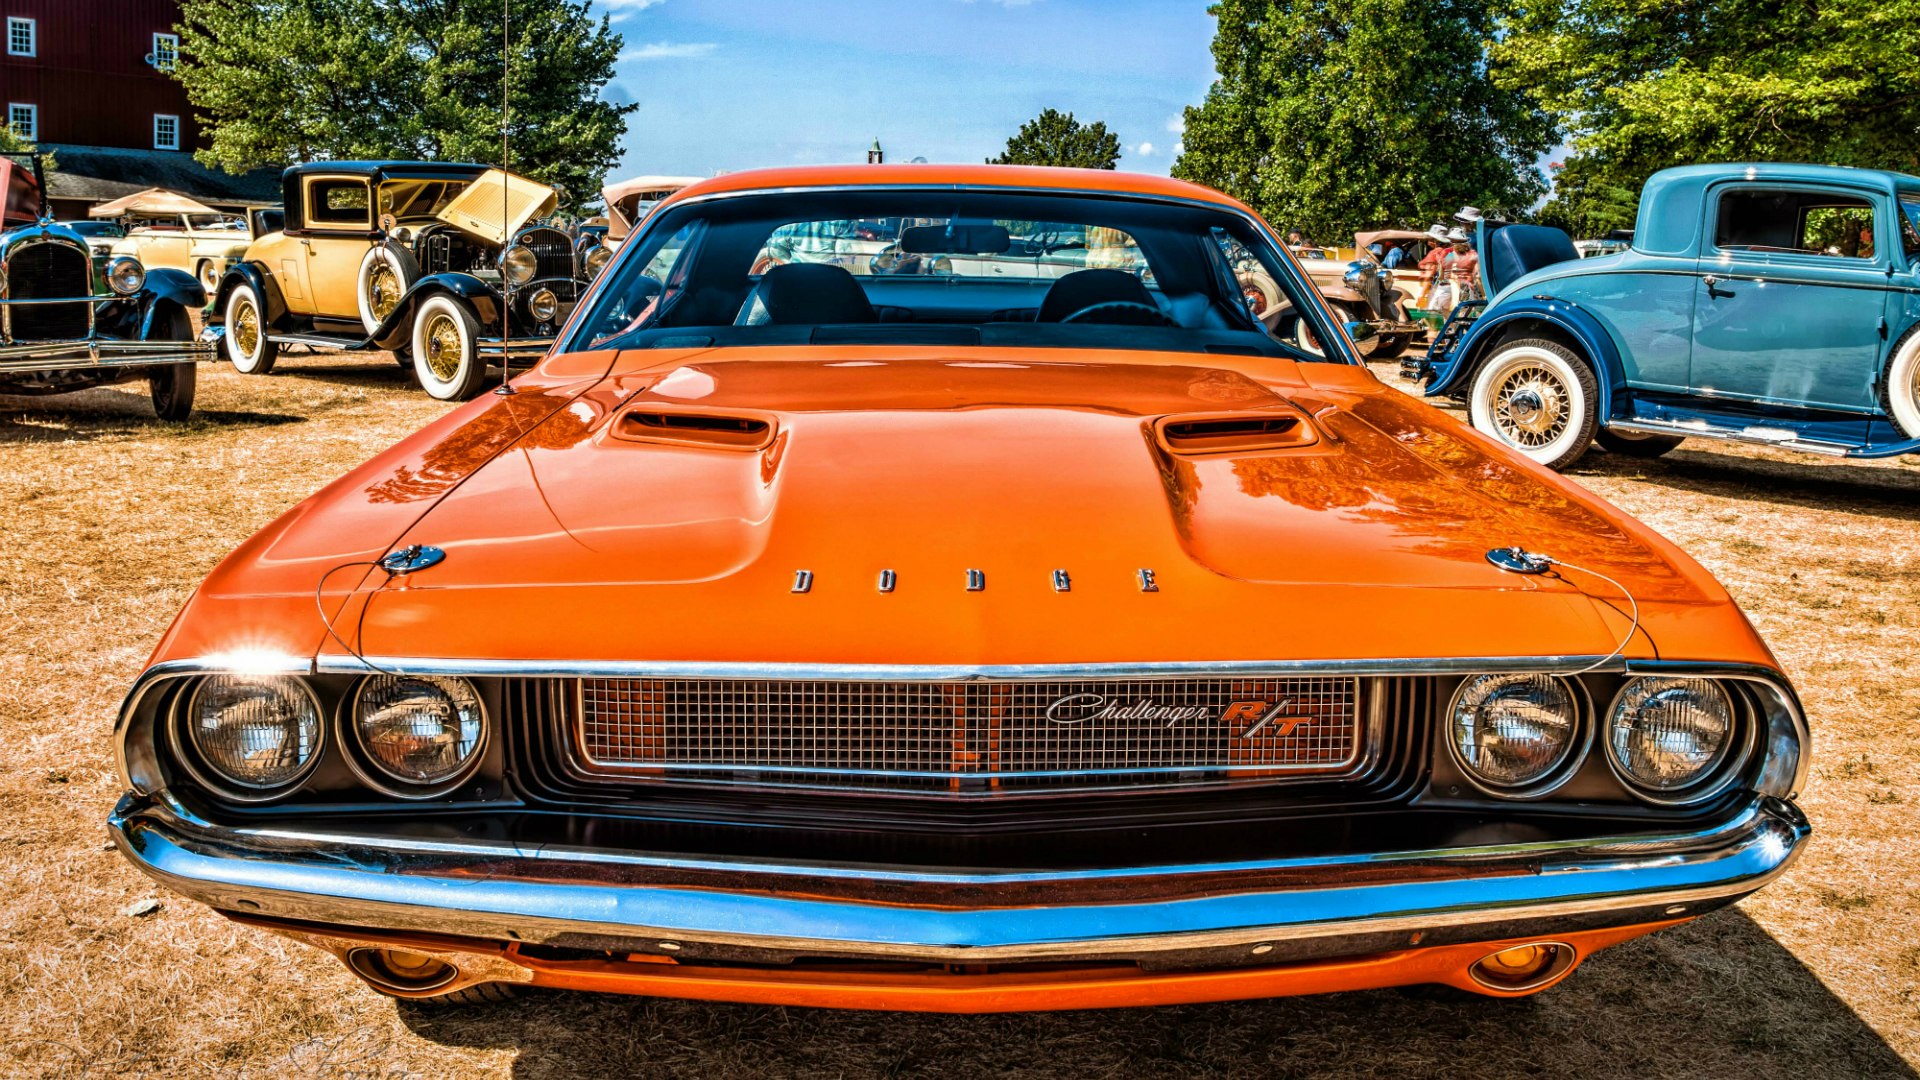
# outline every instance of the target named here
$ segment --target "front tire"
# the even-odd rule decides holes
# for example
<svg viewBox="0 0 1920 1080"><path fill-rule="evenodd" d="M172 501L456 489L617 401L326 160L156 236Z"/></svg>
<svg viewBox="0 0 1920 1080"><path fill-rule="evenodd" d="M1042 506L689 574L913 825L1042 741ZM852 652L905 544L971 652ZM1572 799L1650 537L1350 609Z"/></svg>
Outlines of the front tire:
<svg viewBox="0 0 1920 1080"><path fill-rule="evenodd" d="M196 267L196 277L206 291L208 296L214 296L217 292L220 276L211 260L201 260Z"/></svg>
<svg viewBox="0 0 1920 1080"><path fill-rule="evenodd" d="M434 398L445 401L467 400L480 392L487 370L477 356L478 324L464 305L446 294L431 296L417 307L412 339L413 370L422 387Z"/></svg>
<svg viewBox="0 0 1920 1080"><path fill-rule="evenodd" d="M1920 439L1920 325L1905 333L1895 351L1894 358L1889 365L1883 391L1887 406L1897 426L1910 438Z"/></svg>
<svg viewBox="0 0 1920 1080"><path fill-rule="evenodd" d="M226 304L224 347L228 359L239 373L251 375L265 375L271 373L278 356L278 345L269 339L269 325L261 299L250 284L243 282L235 285Z"/></svg>
<svg viewBox="0 0 1920 1080"><path fill-rule="evenodd" d="M178 422L187 420L191 414L197 387L197 363L189 361L157 367L148 378L150 397L157 417L163 421ZM191 323L185 310L175 310L170 316L164 333L158 340L186 342L192 339Z"/></svg>
<svg viewBox="0 0 1920 1080"><path fill-rule="evenodd" d="M1597 426L1598 383L1592 368L1580 355L1558 342L1546 339L1520 339L1502 345L1480 365L1468 396L1472 426L1546 467L1560 471L1578 460L1590 448Z"/></svg>

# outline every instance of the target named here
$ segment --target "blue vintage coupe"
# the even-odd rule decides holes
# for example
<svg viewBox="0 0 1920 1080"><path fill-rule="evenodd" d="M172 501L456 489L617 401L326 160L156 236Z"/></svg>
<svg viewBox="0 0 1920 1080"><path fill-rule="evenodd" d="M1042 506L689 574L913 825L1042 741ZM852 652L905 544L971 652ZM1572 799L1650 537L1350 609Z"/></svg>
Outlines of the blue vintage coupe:
<svg viewBox="0 0 1920 1080"><path fill-rule="evenodd" d="M1473 426L1553 469L1570 465L1596 440L1610 451L1645 457L1662 455L1689 437L1724 439L1848 457L1883 457L1920 452L1920 178L1891 172L1777 163L1701 165L1665 170L1648 179L1629 250L1581 260L1566 235L1555 228L1482 222L1477 243L1488 302L1461 305L1425 357L1403 364L1403 375L1469 404Z"/></svg>

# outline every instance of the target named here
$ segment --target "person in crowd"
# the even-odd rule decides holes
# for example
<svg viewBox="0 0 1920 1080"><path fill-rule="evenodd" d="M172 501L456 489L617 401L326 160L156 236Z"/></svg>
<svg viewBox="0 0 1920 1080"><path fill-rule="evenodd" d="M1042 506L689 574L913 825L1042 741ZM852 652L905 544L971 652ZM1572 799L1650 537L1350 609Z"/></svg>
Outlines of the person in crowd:
<svg viewBox="0 0 1920 1080"><path fill-rule="evenodd" d="M1435 223L1427 230L1429 249L1418 265L1420 280L1420 301L1416 306L1433 310L1440 309L1441 272L1445 259L1451 252L1446 227Z"/></svg>
<svg viewBox="0 0 1920 1080"><path fill-rule="evenodd" d="M1314 246L1307 239L1300 228L1292 228L1286 235L1286 242L1289 247L1297 248Z"/></svg>
<svg viewBox="0 0 1920 1080"><path fill-rule="evenodd" d="M1471 236L1464 228L1456 227L1448 231L1446 238L1448 243L1442 266L1445 293L1444 300L1435 306L1440 310L1449 312L1460 303L1479 298L1479 256L1472 246Z"/></svg>
<svg viewBox="0 0 1920 1080"><path fill-rule="evenodd" d="M1407 257L1407 244L1403 241L1390 246L1380 260L1383 268L1390 270L1397 269ZM1377 243L1373 248L1379 248Z"/></svg>

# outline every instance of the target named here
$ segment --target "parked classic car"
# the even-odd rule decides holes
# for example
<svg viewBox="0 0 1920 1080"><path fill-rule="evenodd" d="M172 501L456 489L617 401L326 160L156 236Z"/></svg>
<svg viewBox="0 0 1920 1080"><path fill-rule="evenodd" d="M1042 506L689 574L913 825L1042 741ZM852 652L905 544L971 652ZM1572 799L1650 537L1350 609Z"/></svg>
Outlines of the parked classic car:
<svg viewBox="0 0 1920 1080"><path fill-rule="evenodd" d="M490 363L543 355L589 279L611 255L596 239L540 222L557 203L553 189L488 166L431 162L330 162L297 165L284 173L285 228L256 239L221 282L210 323L237 371L269 374L282 344L306 344L346 350L387 349L408 365L426 392L445 401L470 398L484 386Z"/></svg>
<svg viewBox="0 0 1920 1080"><path fill-rule="evenodd" d="M1615 453L1656 457L1691 437L1731 440L1846 457L1883 457L1920 452L1920 178L1891 172L1778 163L1689 166L1657 172L1645 186L1629 250L1581 260L1563 232L1534 226L1483 223L1478 243L1488 304L1464 306L1424 358L1404 365L1406 377L1427 382L1426 393L1465 399L1476 426L1549 467L1564 468L1596 441Z"/></svg>
<svg viewBox="0 0 1920 1080"><path fill-rule="evenodd" d="M91 247L87 235L53 220L44 201L39 158L33 158L31 176L10 158L0 158L0 190L9 194L0 215L0 241L0 393L30 395L63 393L128 381L146 380L156 414L164 420L181 421L190 415L197 385L196 361L213 359L211 347L193 341L190 313L205 304L205 292L190 276L165 268L147 269L132 257L108 255Z"/></svg>
<svg viewBox="0 0 1920 1080"><path fill-rule="evenodd" d="M645 175L608 185L601 192L607 209L607 227L604 242L615 251L637 224L653 206L673 193L698 181L698 177Z"/></svg>
<svg viewBox="0 0 1920 1080"><path fill-rule="evenodd" d="M115 222L84 219L57 222L61 226L86 239L92 254L99 256L114 255L113 244L127 235L125 229Z"/></svg>
<svg viewBox="0 0 1920 1080"><path fill-rule="evenodd" d="M1371 359L1388 359L1400 356L1426 327L1411 319L1404 307L1412 299L1404 289L1396 287L1396 273L1382 269L1377 260L1366 254L1366 238L1378 238L1381 233L1360 233L1355 235L1357 258L1344 261L1332 258L1300 258L1300 263L1331 307L1342 314L1347 322L1367 326L1369 333L1355 339L1362 356ZM1243 282L1250 302L1259 310L1272 301L1273 283L1255 276Z"/></svg>
<svg viewBox="0 0 1920 1080"><path fill-rule="evenodd" d="M112 246L113 253L138 257L148 268L165 267L192 274L210 294L216 290L227 268L241 260L255 235L245 217L221 212L176 193L155 188L90 209L92 218L122 222L125 237Z"/></svg>
<svg viewBox="0 0 1920 1080"><path fill-rule="evenodd" d="M497 997L525 984L735 1001L988 1012L1191 1002L1431 982L1502 997L1550 987L1599 949L1724 906L1782 873L1809 833L1791 799L1805 775L1807 730L1790 683L1728 595L1687 555L1606 503L1372 376L1269 227L1225 195L1164 177L1006 166L878 165L739 173L701 182L657 207L594 286L553 352L501 394L465 406L356 469L243 544L195 591L124 702L116 733L128 791L110 817L121 851L160 882L237 920L328 949L378 991L444 1002ZM1109 227L1135 240L1151 276L1098 267L1058 277L857 276L840 266L796 262L751 274L775 232L789 225L903 218L905 249L978 259L1032 225ZM1260 264L1328 347L1312 356L1254 320L1237 293L1233 247Z"/></svg>

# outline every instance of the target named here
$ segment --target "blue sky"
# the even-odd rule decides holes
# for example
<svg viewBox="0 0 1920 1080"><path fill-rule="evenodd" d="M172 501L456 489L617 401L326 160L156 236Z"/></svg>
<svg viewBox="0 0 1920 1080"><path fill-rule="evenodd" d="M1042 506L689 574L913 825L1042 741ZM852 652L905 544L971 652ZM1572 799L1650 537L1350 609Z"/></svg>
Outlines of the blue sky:
<svg viewBox="0 0 1920 1080"><path fill-rule="evenodd" d="M1164 173L1170 168L1182 106L1199 103L1214 76L1209 48L1214 27L1203 0L593 0L595 11L609 15L627 43L607 96L640 104L629 118L621 165L608 179L645 173L700 175L765 166L860 161L876 136L892 161L978 161L999 152L1018 125L1049 106L1074 113L1082 121L1102 120L1123 140L1122 170Z"/></svg>

